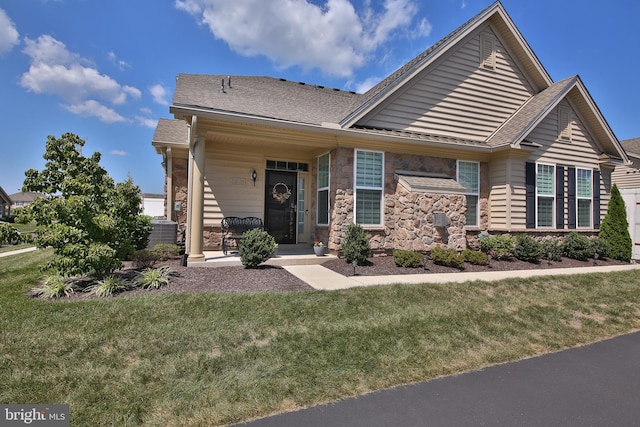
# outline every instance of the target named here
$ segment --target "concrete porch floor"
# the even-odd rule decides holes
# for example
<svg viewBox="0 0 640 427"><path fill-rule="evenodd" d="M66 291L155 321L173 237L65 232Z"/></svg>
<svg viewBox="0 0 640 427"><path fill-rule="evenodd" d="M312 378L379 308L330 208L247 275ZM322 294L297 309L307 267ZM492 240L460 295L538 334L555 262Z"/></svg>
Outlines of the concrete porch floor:
<svg viewBox="0 0 640 427"><path fill-rule="evenodd" d="M265 262L266 265L283 266L306 265L318 265L333 259L337 259L336 255L327 254L323 256L315 256L312 245L279 245L277 255ZM222 251L204 251L205 262L193 262L188 264L188 266L199 267L212 267L241 266L242 264L238 253L234 251L230 252L225 256Z"/></svg>

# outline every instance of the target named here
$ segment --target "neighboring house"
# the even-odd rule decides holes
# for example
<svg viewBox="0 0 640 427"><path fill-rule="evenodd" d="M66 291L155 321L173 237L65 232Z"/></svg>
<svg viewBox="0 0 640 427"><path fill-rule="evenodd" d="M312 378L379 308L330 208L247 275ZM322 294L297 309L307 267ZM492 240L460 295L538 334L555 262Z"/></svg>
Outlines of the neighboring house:
<svg viewBox="0 0 640 427"><path fill-rule="evenodd" d="M204 261L203 249L220 248L220 221L226 216L257 216L263 219L267 231L281 244L308 244L315 239L323 240L331 251L339 251L346 226L355 221L367 230L374 250L410 249L424 251L439 245L460 250L477 242L478 233L529 232L537 235L565 233L572 229L595 235L606 211L613 167L629 163L627 156L578 75L554 82L498 1L363 94L273 78L248 76L179 75L170 111L176 120L159 120L152 144L163 158L166 174L166 216L186 226L189 261Z"/></svg>
<svg viewBox="0 0 640 427"><path fill-rule="evenodd" d="M143 215L150 216L154 218L165 218L165 198L164 194L158 194L142 193L142 201Z"/></svg>
<svg viewBox="0 0 640 427"><path fill-rule="evenodd" d="M612 174L612 180L619 188L625 204L630 235L633 243L632 258L637 260L640 259L640 138L625 140L620 142L631 161L630 165L617 166Z"/></svg>
<svg viewBox="0 0 640 427"><path fill-rule="evenodd" d="M11 199L13 203L12 205L12 209L28 206L31 203L38 197L42 197L42 193L32 192L19 192L10 195Z"/></svg>
<svg viewBox="0 0 640 427"><path fill-rule="evenodd" d="M11 214L11 209L12 201L9 195L4 191L2 187L0 187L0 219Z"/></svg>

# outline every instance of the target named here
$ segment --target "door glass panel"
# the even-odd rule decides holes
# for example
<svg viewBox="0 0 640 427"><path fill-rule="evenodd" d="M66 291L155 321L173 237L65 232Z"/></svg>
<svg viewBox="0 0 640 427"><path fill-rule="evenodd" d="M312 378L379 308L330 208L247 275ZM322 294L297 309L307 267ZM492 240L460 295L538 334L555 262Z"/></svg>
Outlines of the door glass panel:
<svg viewBox="0 0 640 427"><path fill-rule="evenodd" d="M298 210L297 214L298 218L298 236L304 236L305 232L305 214L306 210L305 205L306 202L305 197L305 178L298 178Z"/></svg>

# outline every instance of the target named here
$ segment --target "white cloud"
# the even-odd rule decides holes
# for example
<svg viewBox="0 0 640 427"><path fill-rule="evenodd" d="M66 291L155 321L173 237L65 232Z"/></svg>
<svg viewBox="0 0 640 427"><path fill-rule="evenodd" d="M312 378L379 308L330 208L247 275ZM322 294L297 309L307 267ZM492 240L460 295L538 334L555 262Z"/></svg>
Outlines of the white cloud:
<svg viewBox="0 0 640 427"><path fill-rule="evenodd" d="M71 104L64 107L76 114L95 116L106 122L111 123L124 120L121 116L111 109L90 98L96 98L118 106L127 102L129 98L137 99L141 98L141 91L134 87L120 84L108 75L102 74L94 67L83 65L89 62L66 48L65 44L48 35L41 35L37 40L25 39L25 47L23 51L31 58L30 69L21 76L20 83L24 88L35 93L56 95Z"/></svg>
<svg viewBox="0 0 640 427"><path fill-rule="evenodd" d="M364 93L381 81L381 78L377 77L369 77L363 81L355 84L355 91L358 93Z"/></svg>
<svg viewBox="0 0 640 427"><path fill-rule="evenodd" d="M135 119L136 122L141 125L153 129L155 129L157 125L158 120L141 116L136 116Z"/></svg>
<svg viewBox="0 0 640 427"><path fill-rule="evenodd" d="M127 156L128 154L128 152L121 150L112 150L108 153L111 155L122 156Z"/></svg>
<svg viewBox="0 0 640 427"><path fill-rule="evenodd" d="M321 7L304 0L175 0L175 7L194 15L201 23L206 24L216 38L224 40L235 52L247 56L264 55L283 68L297 65L305 69L317 68L328 74L343 77L350 77L356 69L364 65L368 57L379 47L388 41L398 30L410 28L419 8L413 0L384 0L382 11L373 11L369 2L365 2L365 9L358 14L349 0L329 0ZM424 34L428 22L424 20L417 24Z"/></svg>
<svg viewBox="0 0 640 427"><path fill-rule="evenodd" d="M19 44L19 34L14 23L11 20L3 9L0 9L0 55L7 53L13 49L13 47Z"/></svg>
<svg viewBox="0 0 640 427"><path fill-rule="evenodd" d="M153 98L154 102L158 104L167 106L169 103L166 98L168 92L166 88L159 84L157 84L149 88L149 91Z"/></svg>
<svg viewBox="0 0 640 427"><path fill-rule="evenodd" d="M127 70L125 69L131 68L131 65L125 61L118 58L116 54L112 51L107 54L110 61L115 65L122 71Z"/></svg>
<svg viewBox="0 0 640 427"><path fill-rule="evenodd" d="M114 110L105 106L94 100L87 100L83 102L75 104L64 105L63 107L74 114L89 117L95 117L105 123L127 122L128 121Z"/></svg>

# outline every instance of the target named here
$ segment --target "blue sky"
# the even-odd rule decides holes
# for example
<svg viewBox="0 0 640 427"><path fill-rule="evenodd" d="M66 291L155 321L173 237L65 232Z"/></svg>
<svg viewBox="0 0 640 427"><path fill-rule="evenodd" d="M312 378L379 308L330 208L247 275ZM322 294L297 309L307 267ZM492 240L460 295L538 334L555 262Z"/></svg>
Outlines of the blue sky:
<svg viewBox="0 0 640 427"><path fill-rule="evenodd" d="M161 158L150 145L158 118L171 118L169 107L178 73L264 75L358 91L364 91L485 8L492 0L113 0L0 0L0 185L10 194L20 190L27 168L44 168L43 152L47 136L72 132L86 140L85 156L97 151L103 154L101 163L116 181L124 181L129 174L144 193L163 193ZM640 59L640 2L633 0L503 0L503 5L554 81L579 74L619 140L640 137L640 80L637 76Z"/></svg>

